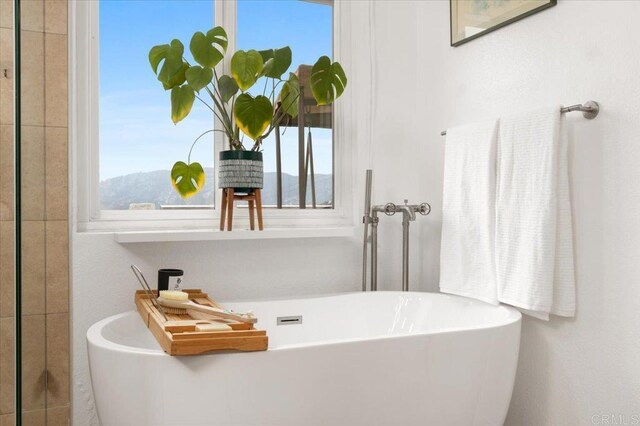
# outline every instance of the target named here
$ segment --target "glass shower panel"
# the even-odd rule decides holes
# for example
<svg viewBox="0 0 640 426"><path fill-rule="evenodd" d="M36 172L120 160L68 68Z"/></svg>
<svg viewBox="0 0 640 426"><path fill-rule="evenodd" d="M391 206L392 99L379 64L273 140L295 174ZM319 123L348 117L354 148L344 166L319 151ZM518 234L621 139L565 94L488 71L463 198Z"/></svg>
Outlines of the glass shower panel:
<svg viewBox="0 0 640 426"><path fill-rule="evenodd" d="M68 272L68 200L67 189L68 162L67 127L68 120L67 45L67 2L60 0L20 0L20 116L21 120L19 144L20 184L20 285L22 297L21 333L21 398L22 418L25 424L44 425L67 425L69 415L69 329Z"/></svg>
<svg viewBox="0 0 640 426"><path fill-rule="evenodd" d="M17 265L20 269L19 283L21 290L21 386L21 414L23 423L46 424L46 353L45 327L44 248L44 212L45 208L44 191L44 136L45 114L44 102L45 92L44 71L44 7L37 1L20 1L20 39L16 47L20 48L19 65L20 105L19 126L19 157L15 164L20 167L19 215L20 227L16 232L20 237L20 257Z"/></svg>
<svg viewBox="0 0 640 426"><path fill-rule="evenodd" d="M16 370L15 359L16 350L15 291L14 264L15 260L14 181L14 84L15 80L14 57L13 1L0 0L0 425L10 425L15 423L16 391Z"/></svg>

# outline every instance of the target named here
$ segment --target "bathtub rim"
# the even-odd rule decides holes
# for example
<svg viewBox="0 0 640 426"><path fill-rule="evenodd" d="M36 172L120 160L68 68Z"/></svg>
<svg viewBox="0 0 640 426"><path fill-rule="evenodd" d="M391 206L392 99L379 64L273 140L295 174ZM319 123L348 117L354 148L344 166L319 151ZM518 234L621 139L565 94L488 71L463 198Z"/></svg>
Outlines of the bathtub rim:
<svg viewBox="0 0 640 426"><path fill-rule="evenodd" d="M449 298L470 300L484 305L488 308L503 308L509 312L509 316L504 320L495 324L461 328L455 328L406 334L362 338L329 340L321 342L294 344L273 348L268 348L266 352L302 349L312 347L336 345L341 345L366 341L375 341L385 339L392 339L460 333L481 330L492 330L513 325L522 321L522 313L512 306L504 305L493 305L482 301L461 296L434 292L416 292L382 291L378 293L401 295L413 294L420 295L424 294L443 296ZM167 354L161 348L151 349L120 344L106 338L102 334L102 329L108 324L121 318L132 315L136 316L142 321L137 311L133 309L107 317L91 325L86 334L86 342L88 346L92 344L108 351L132 354L141 354L154 356L175 357ZM339 293L274 298L252 299L227 301L227 303L243 303L311 299L315 299L358 294L363 292L356 291ZM230 351L217 353L214 355L225 355L242 353L249 354L253 352L242 352Z"/></svg>

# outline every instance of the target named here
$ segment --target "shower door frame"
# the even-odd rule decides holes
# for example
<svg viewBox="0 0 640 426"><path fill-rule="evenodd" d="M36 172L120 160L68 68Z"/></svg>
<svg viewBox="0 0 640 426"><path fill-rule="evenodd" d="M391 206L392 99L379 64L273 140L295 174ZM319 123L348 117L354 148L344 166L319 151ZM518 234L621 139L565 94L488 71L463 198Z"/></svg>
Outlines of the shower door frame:
<svg viewBox="0 0 640 426"><path fill-rule="evenodd" d="M20 20L21 12L21 0L13 0L14 20L13 24L14 40L14 100L14 223L14 285L15 349L14 369L15 385L15 419L16 425L22 425L22 302L22 294L21 290L22 275L21 249L22 243L21 196L21 24Z"/></svg>

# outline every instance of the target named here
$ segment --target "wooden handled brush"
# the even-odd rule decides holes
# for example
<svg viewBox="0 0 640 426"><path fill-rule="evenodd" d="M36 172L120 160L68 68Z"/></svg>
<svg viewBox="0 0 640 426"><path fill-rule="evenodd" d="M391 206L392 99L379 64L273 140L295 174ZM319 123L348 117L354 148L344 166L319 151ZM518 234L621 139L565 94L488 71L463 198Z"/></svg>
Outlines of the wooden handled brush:
<svg viewBox="0 0 640 426"><path fill-rule="evenodd" d="M189 310L197 311L221 318L251 324L257 323L257 318L251 312L245 313L237 313L230 310L225 310L207 306L201 305L189 300L188 293L180 291L171 291L161 290L157 303L164 307L166 312L177 314L185 314Z"/></svg>

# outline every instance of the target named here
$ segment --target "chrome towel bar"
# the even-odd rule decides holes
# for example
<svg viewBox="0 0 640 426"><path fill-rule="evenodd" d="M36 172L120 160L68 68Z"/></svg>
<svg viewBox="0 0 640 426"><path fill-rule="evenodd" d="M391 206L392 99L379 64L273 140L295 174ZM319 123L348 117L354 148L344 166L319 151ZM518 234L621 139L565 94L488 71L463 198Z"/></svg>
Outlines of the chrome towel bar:
<svg viewBox="0 0 640 426"><path fill-rule="evenodd" d="M588 101L583 104L579 104L573 105L566 107L561 108L561 113L573 112L574 111L579 111L583 112L583 117L590 120L596 118L600 110L599 104L595 101ZM442 130L441 136L446 136L447 132Z"/></svg>

